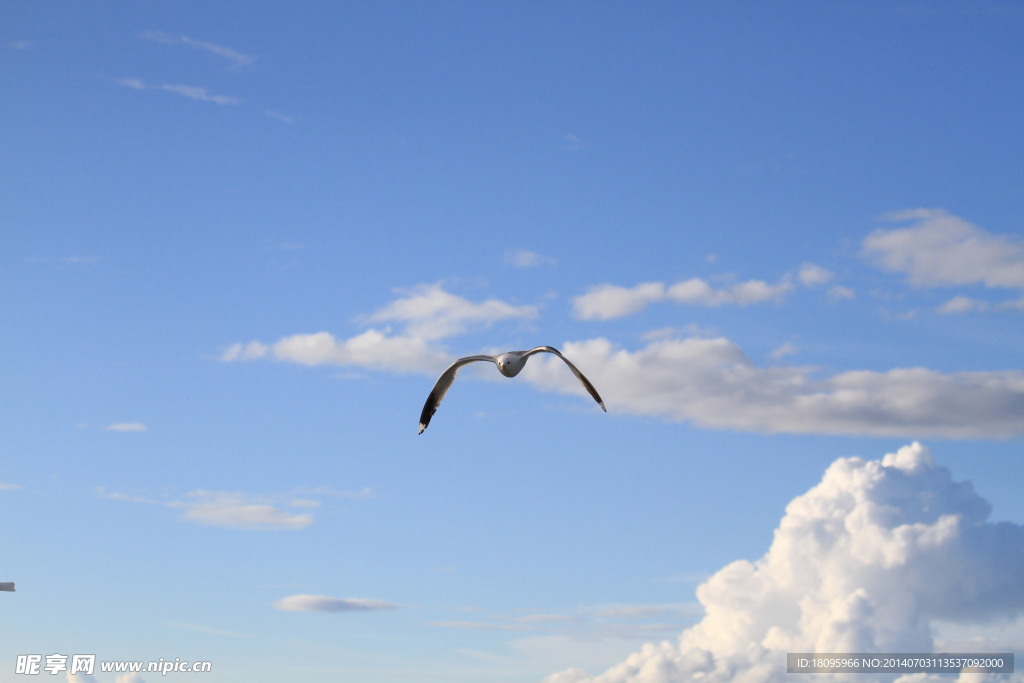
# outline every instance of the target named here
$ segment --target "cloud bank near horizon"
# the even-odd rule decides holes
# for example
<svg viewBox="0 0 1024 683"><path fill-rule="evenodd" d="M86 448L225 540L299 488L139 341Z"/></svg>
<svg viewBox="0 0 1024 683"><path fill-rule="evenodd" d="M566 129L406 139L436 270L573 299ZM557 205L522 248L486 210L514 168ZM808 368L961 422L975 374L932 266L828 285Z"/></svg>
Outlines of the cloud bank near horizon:
<svg viewBox="0 0 1024 683"><path fill-rule="evenodd" d="M967 482L955 482L946 468L936 465L927 448L915 442L877 460L839 458L827 469L820 483L788 504L766 555L754 561L740 560L725 566L697 588L697 597L704 609L704 618L674 640L648 645L596 677L574 667L547 677L545 683L671 683L681 681L782 683L792 677L786 673L786 652L932 652L937 644L932 633L943 624L1024 623L1024 525L989 522L990 506ZM873 679L908 683L950 679L916 674ZM1003 651L1024 647L1022 641L996 644ZM839 681L841 676L816 675L816 680ZM986 681L971 674L960 680Z"/></svg>

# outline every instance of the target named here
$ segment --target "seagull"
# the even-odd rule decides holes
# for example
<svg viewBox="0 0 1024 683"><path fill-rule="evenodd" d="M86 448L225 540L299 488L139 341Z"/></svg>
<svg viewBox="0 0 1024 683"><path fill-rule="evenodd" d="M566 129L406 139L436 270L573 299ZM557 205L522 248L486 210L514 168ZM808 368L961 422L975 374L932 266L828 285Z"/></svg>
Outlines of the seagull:
<svg viewBox="0 0 1024 683"><path fill-rule="evenodd" d="M494 362L501 374L507 377L515 377L523 368L531 355L542 352L552 353L563 360L603 410L607 412L604 402L592 384L576 367L555 348L550 346L539 346L526 351L511 351L494 356L486 355L474 355L461 358L448 367L440 376L428 397L422 411L419 424L419 434L423 433L453 382L459 369L466 364L477 361Z"/></svg>

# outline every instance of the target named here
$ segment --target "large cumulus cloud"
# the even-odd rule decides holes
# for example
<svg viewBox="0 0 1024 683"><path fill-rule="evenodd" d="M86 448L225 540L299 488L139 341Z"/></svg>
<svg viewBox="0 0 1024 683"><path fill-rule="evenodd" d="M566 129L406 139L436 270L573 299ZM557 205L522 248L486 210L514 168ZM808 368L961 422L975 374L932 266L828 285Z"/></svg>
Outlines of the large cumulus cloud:
<svg viewBox="0 0 1024 683"><path fill-rule="evenodd" d="M697 595L706 616L674 641L647 645L603 674L592 677L574 668L546 678L547 683L666 683L680 681L767 683L792 679L786 675L786 652L931 652L935 646L934 628L941 623L972 624L1019 619L1024 613L1024 525L989 522L990 505L967 483L953 481L948 470L936 465L925 447L916 442L878 460L839 459L830 466L819 484L789 504L767 553L757 561L737 561L720 570L698 588ZM898 677L854 675L856 681L892 680ZM900 683L931 680L927 675L905 675Z"/></svg>

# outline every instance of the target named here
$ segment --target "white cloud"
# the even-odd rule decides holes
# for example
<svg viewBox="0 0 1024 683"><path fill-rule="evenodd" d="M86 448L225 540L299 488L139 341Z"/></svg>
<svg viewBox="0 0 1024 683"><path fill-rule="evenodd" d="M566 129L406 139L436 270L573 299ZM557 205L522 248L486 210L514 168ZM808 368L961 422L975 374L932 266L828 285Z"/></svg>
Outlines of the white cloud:
<svg viewBox="0 0 1024 683"><path fill-rule="evenodd" d="M586 320L605 320L625 316L638 312L653 302L666 299L665 283L657 282L640 283L630 288L608 284L600 285L590 288L588 292L573 299L574 314L578 318Z"/></svg>
<svg viewBox="0 0 1024 683"><path fill-rule="evenodd" d="M830 271L822 267L812 263L803 263L799 270L797 276L801 284L808 287L822 285L832 280L834 274Z"/></svg>
<svg viewBox="0 0 1024 683"><path fill-rule="evenodd" d="M431 370L444 367L451 360L448 355L430 346L424 339L405 336L389 336L377 329L372 329L348 339L339 339L327 332L291 335L269 346L257 341L235 344L227 348L220 357L223 361L235 361L267 358L313 366L324 364L362 367L403 372Z"/></svg>
<svg viewBox="0 0 1024 683"><path fill-rule="evenodd" d="M629 287L607 284L592 287L584 294L573 299L574 314L578 318L586 320L606 320L636 313L653 302L666 301L682 304L715 307L730 305L744 306L759 303L778 301L794 288L789 278L783 278L774 285L761 280L750 280L736 283L725 288L716 288L702 278L692 278L669 285L661 282L648 282Z"/></svg>
<svg viewBox="0 0 1024 683"><path fill-rule="evenodd" d="M268 502L239 493L214 491L198 491L188 494L185 500L168 503L169 506L183 509L182 519L208 525L239 529L258 529L262 530L283 529L300 530L312 524L315 518L310 514L301 514L289 511Z"/></svg>
<svg viewBox="0 0 1024 683"><path fill-rule="evenodd" d="M505 252L503 261L505 265L517 268L531 268L546 265L553 265L556 263L555 259L535 252L520 248L516 249L508 248Z"/></svg>
<svg viewBox="0 0 1024 683"><path fill-rule="evenodd" d="M431 345L437 340L464 332L473 327L486 326L498 321L531 319L537 316L537 306L516 306L496 299L474 302L448 292L439 285L423 285L407 291L399 298L369 316L368 322L391 322L400 324L403 330L399 335L373 328L346 339L340 339L325 331L287 336L272 344L255 341L233 344L222 352L220 359L228 362L268 358L307 365L338 365L404 372L435 372L452 362L451 355Z"/></svg>
<svg viewBox="0 0 1024 683"><path fill-rule="evenodd" d="M12 484L8 483L0 482L0 490L22 490L23 486L16 484Z"/></svg>
<svg viewBox="0 0 1024 683"><path fill-rule="evenodd" d="M516 306L493 298L480 302L473 302L444 290L439 284L419 286L405 292L405 295L369 316L370 322L397 322L405 325L406 335L426 340L434 340L459 334L472 326L487 325L498 321L510 319L528 319L536 317L538 310L536 306Z"/></svg>
<svg viewBox="0 0 1024 683"><path fill-rule="evenodd" d="M782 683L793 678L785 671L786 652L933 652L932 626L940 622L980 624L990 620L1020 618L1024 613L1024 526L987 521L991 506L966 483L953 481L948 470L935 464L927 450L916 442L878 460L839 459L828 468L819 484L787 505L768 552L756 561L739 560L726 566L697 588L697 596L704 609L704 618L673 641L647 645L601 675L591 677L576 667L548 677L546 683L665 683L686 681ZM817 675L814 680L839 681L845 678ZM906 676L901 682L932 680L926 677ZM894 680L893 675L870 680Z"/></svg>
<svg viewBox="0 0 1024 683"><path fill-rule="evenodd" d="M297 594L283 598L273 603L274 607L280 610L287 611L320 612L338 613L343 612L364 612L390 610L400 608L404 605L377 600L361 598L338 598L322 595Z"/></svg>
<svg viewBox="0 0 1024 683"><path fill-rule="evenodd" d="M142 38L155 42L167 45L177 45L201 50L225 59L233 66L245 66L255 61L256 57L244 54L234 49L221 45L205 41L196 40L185 35L177 36L160 31L149 31L142 34Z"/></svg>
<svg viewBox="0 0 1024 683"><path fill-rule="evenodd" d="M988 306L987 302L980 301L964 296L957 295L938 308L939 312L946 313L961 313L986 310Z"/></svg>
<svg viewBox="0 0 1024 683"><path fill-rule="evenodd" d="M139 422L120 422L111 424L103 428L105 431L126 432L143 432L148 431L148 427L144 424Z"/></svg>
<svg viewBox="0 0 1024 683"><path fill-rule="evenodd" d="M910 224L906 227L874 230L863 242L864 253L884 270L906 274L912 285L923 287L941 287L958 285L983 284L989 287L1024 289L1024 245L1018 237L990 233L943 210L931 209L918 209L891 214L885 217L888 221Z"/></svg>
<svg viewBox="0 0 1024 683"><path fill-rule="evenodd" d="M995 304L961 295L957 295L942 305L937 308L937 311L944 314L957 314L975 312L983 312L993 310L1024 310L1024 297L1014 300L1009 300L1001 302Z"/></svg>
<svg viewBox="0 0 1024 683"><path fill-rule="evenodd" d="M237 492L199 490L190 492L175 500L159 500L98 489L97 494L104 498L126 502L158 505L181 511L181 519L200 524L235 529L264 530L301 530L314 523L314 516L308 512L320 505L312 498L289 495L267 497L250 495ZM301 510L297 512L290 508Z"/></svg>
<svg viewBox="0 0 1024 683"><path fill-rule="evenodd" d="M246 343L237 343L232 345L223 351L219 359L226 362L253 360L269 357L272 352L271 347L258 341L253 341Z"/></svg>
<svg viewBox="0 0 1024 683"><path fill-rule="evenodd" d="M799 350L793 343L786 342L769 353L769 356L774 359L778 360L786 356L798 354Z"/></svg>
<svg viewBox="0 0 1024 683"><path fill-rule="evenodd" d="M758 367L733 342L725 338L689 338L654 339L637 351L629 351L601 338L567 343L560 349L588 376L606 400L609 411L689 421L703 427L765 432L818 433L913 437L931 435L957 438L980 437L1009 437L1024 432L1024 373L1013 371L946 373L924 368L896 368L885 372L857 370L819 377L813 368L785 366ZM553 359L537 356L526 367L521 375L544 389L580 395L582 388Z"/></svg>

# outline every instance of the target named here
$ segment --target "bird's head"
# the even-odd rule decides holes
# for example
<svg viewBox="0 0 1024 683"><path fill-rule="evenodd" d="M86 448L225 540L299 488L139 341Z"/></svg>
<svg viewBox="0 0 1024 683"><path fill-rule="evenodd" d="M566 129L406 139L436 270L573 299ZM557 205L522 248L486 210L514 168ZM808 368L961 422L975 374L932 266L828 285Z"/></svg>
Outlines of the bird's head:
<svg viewBox="0 0 1024 683"><path fill-rule="evenodd" d="M517 375L521 370L525 363L523 358L516 354L510 353L506 353L497 356L495 360L499 370L504 376L513 377Z"/></svg>

